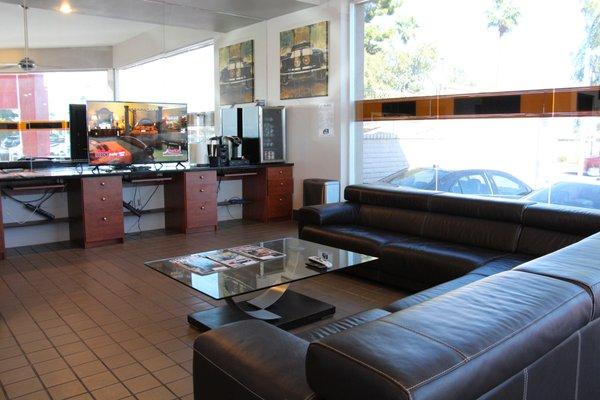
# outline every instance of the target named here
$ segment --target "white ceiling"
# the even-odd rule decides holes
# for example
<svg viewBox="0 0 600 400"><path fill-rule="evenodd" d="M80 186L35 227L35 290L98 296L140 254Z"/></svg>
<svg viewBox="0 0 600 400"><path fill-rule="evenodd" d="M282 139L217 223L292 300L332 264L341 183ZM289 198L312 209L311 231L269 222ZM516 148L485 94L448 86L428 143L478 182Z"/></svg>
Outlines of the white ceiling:
<svg viewBox="0 0 600 400"><path fill-rule="evenodd" d="M220 32L226 32L261 21L317 5L326 0L26 0L30 13L31 47L73 47L111 45L121 42L158 26L166 25ZM0 0L0 48L21 47L23 42L21 7L23 0ZM64 15L56 12L62 1L68 1L75 12L69 15Z"/></svg>
<svg viewBox="0 0 600 400"><path fill-rule="evenodd" d="M87 47L100 46L109 46L129 39L158 26L153 24L129 21L123 24L123 20L75 14L65 15L58 12L31 8L29 12L29 25L30 47L35 48ZM24 47L23 22L23 12L20 6L0 2L0 48L20 48Z"/></svg>

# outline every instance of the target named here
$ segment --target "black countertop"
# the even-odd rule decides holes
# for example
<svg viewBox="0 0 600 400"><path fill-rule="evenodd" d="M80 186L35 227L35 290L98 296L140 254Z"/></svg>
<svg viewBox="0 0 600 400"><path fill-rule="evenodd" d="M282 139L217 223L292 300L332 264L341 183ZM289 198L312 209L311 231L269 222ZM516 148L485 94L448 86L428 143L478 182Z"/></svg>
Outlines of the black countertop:
<svg viewBox="0 0 600 400"><path fill-rule="evenodd" d="M107 176L141 177L148 176L154 176L171 175L177 173L189 171L217 171L217 175L224 175L254 171L270 167L293 166L293 163L273 163L255 164L239 166L215 167L211 167L208 165L191 165L186 163L182 166L173 164L165 164L161 166L158 164L149 164L150 170L115 169L108 167L101 167L98 171L89 166L79 167L59 167L45 168L30 170L0 170L0 185L7 182L34 180L55 179L76 179L84 177Z"/></svg>

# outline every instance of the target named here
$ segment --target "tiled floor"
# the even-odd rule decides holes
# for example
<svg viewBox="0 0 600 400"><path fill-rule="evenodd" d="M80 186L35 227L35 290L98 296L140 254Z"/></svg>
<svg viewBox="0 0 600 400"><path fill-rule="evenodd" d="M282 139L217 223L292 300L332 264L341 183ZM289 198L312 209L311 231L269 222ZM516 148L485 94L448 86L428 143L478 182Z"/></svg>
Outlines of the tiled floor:
<svg viewBox="0 0 600 400"><path fill-rule="evenodd" d="M145 267L143 261L288 236L296 236L296 225L290 222L268 224L225 223L218 232L189 235L148 234L120 245L85 250L66 246L46 246L12 251L7 259L0 262L0 399L155 399L192 398L192 343L199 333L186 324L186 314L217 305L196 292ZM402 296L400 292L361 281L342 274L332 274L293 284L294 289L337 306L336 318L388 303Z"/></svg>

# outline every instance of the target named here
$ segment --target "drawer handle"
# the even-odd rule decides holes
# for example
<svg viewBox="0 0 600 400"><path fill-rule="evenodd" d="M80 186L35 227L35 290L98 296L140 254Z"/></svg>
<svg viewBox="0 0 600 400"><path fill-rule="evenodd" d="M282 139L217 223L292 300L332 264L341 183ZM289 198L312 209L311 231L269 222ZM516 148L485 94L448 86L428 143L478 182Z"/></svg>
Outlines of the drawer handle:
<svg viewBox="0 0 600 400"><path fill-rule="evenodd" d="M284 186L284 182L282 182L281 181L280 186Z"/></svg>
<svg viewBox="0 0 600 400"><path fill-rule="evenodd" d="M279 201L282 202L283 200L283 198L279 198Z"/></svg>
<svg viewBox="0 0 600 400"><path fill-rule="evenodd" d="M103 217L102 219L105 223L106 221L107 223L108 219L107 217Z"/></svg>
<svg viewBox="0 0 600 400"><path fill-rule="evenodd" d="M279 170L279 174L283 174L283 170Z"/></svg>
<svg viewBox="0 0 600 400"><path fill-rule="evenodd" d="M204 176L203 175L199 175L199 177L202 181L204 178Z"/></svg>
<svg viewBox="0 0 600 400"><path fill-rule="evenodd" d="M200 208L201 210L205 210L205 206L201 206Z"/></svg>
<svg viewBox="0 0 600 400"><path fill-rule="evenodd" d="M200 189L201 194L202 193L205 192L205 189Z"/></svg>
<svg viewBox="0 0 600 400"><path fill-rule="evenodd" d="M102 181L100 183L101 186L105 186L106 184L106 182Z"/></svg>
<svg viewBox="0 0 600 400"><path fill-rule="evenodd" d="M104 196L102 196L101 199L101 201L105 201L108 199Z"/></svg>

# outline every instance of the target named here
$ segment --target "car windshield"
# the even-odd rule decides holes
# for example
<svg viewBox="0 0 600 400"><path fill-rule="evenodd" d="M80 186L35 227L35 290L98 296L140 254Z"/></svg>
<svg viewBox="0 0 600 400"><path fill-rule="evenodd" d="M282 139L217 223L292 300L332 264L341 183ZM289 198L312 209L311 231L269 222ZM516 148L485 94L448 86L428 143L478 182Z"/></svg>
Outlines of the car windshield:
<svg viewBox="0 0 600 400"><path fill-rule="evenodd" d="M435 188L436 171L433 169L420 169L408 171L396 177L389 182L395 186L403 186L421 189L428 189ZM438 179L442 177L446 174L445 171L438 171Z"/></svg>
<svg viewBox="0 0 600 400"><path fill-rule="evenodd" d="M592 184L572 182L563 182L552 185L550 189L547 188L539 191L529 197L529 199L537 202L578 207L591 208L600 209L600 184Z"/></svg>

